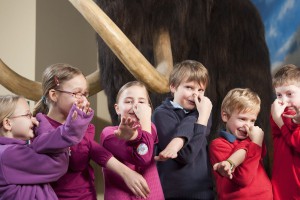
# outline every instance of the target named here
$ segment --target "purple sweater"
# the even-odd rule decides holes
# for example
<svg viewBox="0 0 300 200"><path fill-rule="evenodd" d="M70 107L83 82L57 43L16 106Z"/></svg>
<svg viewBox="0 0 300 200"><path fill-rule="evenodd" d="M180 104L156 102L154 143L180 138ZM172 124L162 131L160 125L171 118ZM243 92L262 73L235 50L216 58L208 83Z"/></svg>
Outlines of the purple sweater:
<svg viewBox="0 0 300 200"><path fill-rule="evenodd" d="M114 135L114 131L117 130L118 126L113 126L107 127L103 130L100 138L102 145L114 155L118 160L139 173L144 177L147 182L150 189L150 194L147 200L163 200L164 197L157 170L155 162L153 156L154 146L158 141L156 129L153 123L151 128L152 128L151 134L138 128L138 135L136 139L132 141L127 141L119 139ZM104 168L103 170L105 182L105 200L112 200L119 199L126 200L141 199L136 197L129 189L126 185L121 177L108 169Z"/></svg>
<svg viewBox="0 0 300 200"><path fill-rule="evenodd" d="M68 147L77 144L83 137L86 129L94 114L87 115L73 106L70 112L65 124L55 129L49 129L51 126L42 114L38 114L37 119L41 122L36 132L37 136L29 146L25 141L4 137L0 137L0 199L3 200L36 200L54 200L58 199L49 183L50 182L55 181L67 171L69 155L68 154ZM78 112L78 116L74 121L71 117L75 110Z"/></svg>

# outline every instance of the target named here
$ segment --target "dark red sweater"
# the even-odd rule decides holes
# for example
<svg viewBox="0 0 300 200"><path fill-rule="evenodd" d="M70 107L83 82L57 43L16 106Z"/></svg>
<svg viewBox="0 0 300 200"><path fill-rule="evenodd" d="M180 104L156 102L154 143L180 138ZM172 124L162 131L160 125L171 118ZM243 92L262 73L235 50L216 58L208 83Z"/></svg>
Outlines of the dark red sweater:
<svg viewBox="0 0 300 200"><path fill-rule="evenodd" d="M274 150L274 157L273 164L272 177L271 181L273 186L274 200L296 199L300 199L300 125L294 124L290 118L282 117L284 124L280 130L271 117L271 123L273 140ZM293 111L286 111L285 114L291 114Z"/></svg>
<svg viewBox="0 0 300 200"><path fill-rule="evenodd" d="M239 149L245 149L247 152L246 157L243 163L236 168L233 174L233 178L231 179L222 176L218 173L214 171L214 175L216 182L217 191L219 200L223 200L226 199L231 200L244 199L260 199L269 200L273 199L271 183L264 169L262 162L262 158L266 152L266 148L262 148L248 139L242 141L237 139L231 134L221 130L220 137L212 141L210 145L210 160L212 167L215 163L223 161L227 159L236 151Z"/></svg>

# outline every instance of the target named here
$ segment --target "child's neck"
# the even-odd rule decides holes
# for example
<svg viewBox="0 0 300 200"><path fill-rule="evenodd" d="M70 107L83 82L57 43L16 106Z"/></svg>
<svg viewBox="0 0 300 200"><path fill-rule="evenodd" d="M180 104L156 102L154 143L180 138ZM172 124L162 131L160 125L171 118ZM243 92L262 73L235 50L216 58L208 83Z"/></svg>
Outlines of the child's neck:
<svg viewBox="0 0 300 200"><path fill-rule="evenodd" d="M65 122L66 118L62 113L54 111L55 110L50 110L47 115L48 117L62 124Z"/></svg>

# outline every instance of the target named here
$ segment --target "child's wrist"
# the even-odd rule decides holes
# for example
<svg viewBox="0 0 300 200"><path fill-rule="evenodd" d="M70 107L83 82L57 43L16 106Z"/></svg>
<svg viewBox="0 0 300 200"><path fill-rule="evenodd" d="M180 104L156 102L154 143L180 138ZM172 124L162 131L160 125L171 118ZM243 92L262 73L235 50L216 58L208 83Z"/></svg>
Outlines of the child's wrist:
<svg viewBox="0 0 300 200"><path fill-rule="evenodd" d="M229 159L225 160L230 164L230 169L232 172L235 167L235 164Z"/></svg>
<svg viewBox="0 0 300 200"><path fill-rule="evenodd" d="M293 123L298 124L300 124L300 122L298 120L292 119Z"/></svg>

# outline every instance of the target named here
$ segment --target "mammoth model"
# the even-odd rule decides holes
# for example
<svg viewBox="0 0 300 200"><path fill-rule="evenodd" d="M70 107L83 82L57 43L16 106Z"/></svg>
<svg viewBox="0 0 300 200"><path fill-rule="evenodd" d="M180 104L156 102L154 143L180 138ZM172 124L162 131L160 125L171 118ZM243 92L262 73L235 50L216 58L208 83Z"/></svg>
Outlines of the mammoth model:
<svg viewBox="0 0 300 200"><path fill-rule="evenodd" d="M87 77L93 95L102 87L107 95L112 122L116 125L117 119L113 106L118 89L125 83L131 80L136 79L143 81L150 90L154 106L158 105L165 96L163 94L168 92L168 76L174 63L189 59L200 61L209 71L211 80L206 93L213 103L213 136L222 123L220 117L220 105L225 94L234 87L249 87L258 93L262 99L261 112L257 121L259 126L269 135L269 111L272 99L272 93L269 55L264 36L264 26L257 10L250 0L231 0L227 1L221 0L96 0L97 5L91 0L69 0L94 28L100 36L98 40L100 73L97 71ZM1 70L0 78L1 84L17 94L21 94L30 99L36 100L40 98L41 92L40 83L34 83L19 76L10 70L4 63L0 62ZM9 78L4 77L4 73L17 77L21 82L10 85ZM15 87L20 84L22 88ZM33 95L32 91L38 92Z"/></svg>

